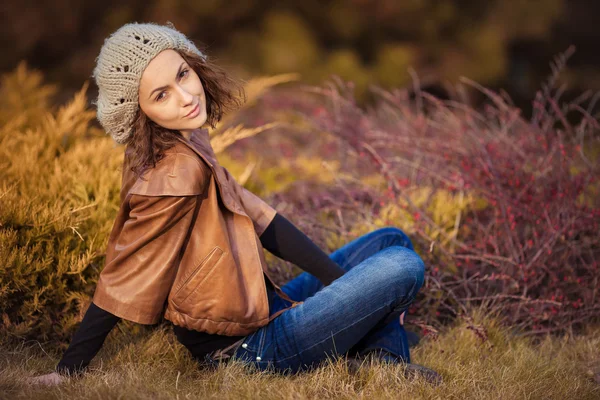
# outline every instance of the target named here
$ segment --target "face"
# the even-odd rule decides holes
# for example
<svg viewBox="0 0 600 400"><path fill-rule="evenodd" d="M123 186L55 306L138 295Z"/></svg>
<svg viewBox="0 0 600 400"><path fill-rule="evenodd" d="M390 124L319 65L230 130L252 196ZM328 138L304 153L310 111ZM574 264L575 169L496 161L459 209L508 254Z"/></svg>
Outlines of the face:
<svg viewBox="0 0 600 400"><path fill-rule="evenodd" d="M159 125L169 129L178 130L186 137L195 129L200 128L207 120L206 102L204 90L200 79L195 72L175 50L168 49L161 52L153 58L144 71L141 78L139 88L139 104L142 111L153 121Z"/></svg>

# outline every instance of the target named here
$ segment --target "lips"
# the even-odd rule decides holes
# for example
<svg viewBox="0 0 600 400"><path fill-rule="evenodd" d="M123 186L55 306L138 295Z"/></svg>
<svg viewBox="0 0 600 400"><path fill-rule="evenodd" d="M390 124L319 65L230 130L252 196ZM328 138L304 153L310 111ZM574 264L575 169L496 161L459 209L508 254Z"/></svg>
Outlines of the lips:
<svg viewBox="0 0 600 400"><path fill-rule="evenodd" d="M199 105L199 102L189 113L184 116L187 117L192 114L198 109Z"/></svg>

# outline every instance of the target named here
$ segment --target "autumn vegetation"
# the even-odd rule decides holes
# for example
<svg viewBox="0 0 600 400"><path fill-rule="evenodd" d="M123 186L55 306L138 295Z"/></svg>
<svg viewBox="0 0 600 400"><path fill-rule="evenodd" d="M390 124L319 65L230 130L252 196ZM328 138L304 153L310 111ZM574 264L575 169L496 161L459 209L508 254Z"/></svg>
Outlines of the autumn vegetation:
<svg viewBox="0 0 600 400"><path fill-rule="evenodd" d="M481 107L472 107L467 97L441 99L421 89L416 73L405 90L370 87L374 101L365 106L356 101L353 84L337 76L320 86L298 84L296 73L251 79L246 86L248 102L210 133L219 160L242 184L261 196L329 253L355 237L379 227L396 226L407 232L427 265L425 285L406 316L406 327L423 338L413 350L413 360L443 373L446 383L437 389L402 379L397 366L375 365L351 376L341 362L332 362L311 373L288 378L248 371L236 364L211 372L198 370L165 322L149 328L123 321L110 335L86 378L44 391L24 385L23 377L51 371L85 313L103 264L105 247L118 207L123 146L117 146L98 126L87 95L88 81L66 105L56 105L52 98L58 87L45 82L42 74L23 63L1 79L0 98L0 391L14 398L77 398L84 397L171 398L179 396L297 398L338 397L441 398L597 398L600 391L600 355L598 277L600 203L598 173L600 151L597 95L587 91L573 101L563 102L556 81L567 57L561 55L552 63L553 73L536 95L532 116L526 116L505 93L493 92L468 79L462 79L461 90L482 93L487 99ZM299 272L298 268L265 252L268 262L281 285Z"/></svg>

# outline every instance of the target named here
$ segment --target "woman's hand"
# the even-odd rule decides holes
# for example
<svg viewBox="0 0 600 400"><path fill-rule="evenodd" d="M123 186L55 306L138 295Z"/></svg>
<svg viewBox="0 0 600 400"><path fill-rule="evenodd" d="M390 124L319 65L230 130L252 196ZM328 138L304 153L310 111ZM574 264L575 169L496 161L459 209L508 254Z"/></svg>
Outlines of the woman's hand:
<svg viewBox="0 0 600 400"><path fill-rule="evenodd" d="M67 379L56 372L53 372L48 374L33 377L28 379L28 382L32 384L38 384L50 386L58 385Z"/></svg>
<svg viewBox="0 0 600 400"><path fill-rule="evenodd" d="M404 318L406 311L404 312L400 315L400 324L403 325L404 325Z"/></svg>

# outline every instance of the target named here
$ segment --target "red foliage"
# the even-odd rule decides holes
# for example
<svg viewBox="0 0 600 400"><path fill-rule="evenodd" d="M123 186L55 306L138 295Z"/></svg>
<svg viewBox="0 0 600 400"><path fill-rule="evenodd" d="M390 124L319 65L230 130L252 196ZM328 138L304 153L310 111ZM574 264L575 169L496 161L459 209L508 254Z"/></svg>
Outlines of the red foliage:
<svg viewBox="0 0 600 400"><path fill-rule="evenodd" d="M598 162L582 150L598 139L599 122L591 116L594 98L586 111L581 104L587 98L583 96L576 102L558 106L560 93L545 86L536 99L534 116L529 121L502 96L469 82L487 95L490 101L481 112L456 100L444 101L417 90L415 99L410 99L407 89L388 92L378 89L379 102L367 112L355 103L349 86L339 80L325 88L309 88L328 100L328 107L314 106L315 100L301 97L287 98L294 110L320 130L332 132L348 149L348 158L343 160L346 172L354 165L358 174L367 167L378 171L387 179L388 187L374 203L382 206L397 197L406 200L417 225L417 235L412 238L428 266L427 280L435 283L422 292L408 314L417 314L431 324L459 315L470 305L484 304L511 323L532 333L562 330L579 326L600 317L598 276L600 197L598 191ZM462 215L460 235L446 246L435 243L434 251L429 251L433 243L422 227L436 225L426 210L415 206L405 194L405 189L410 183L455 192L463 191L473 193L487 202L487 207ZM357 207L355 199L340 197L335 204L337 209ZM450 263L458 267L458 273L452 275L446 267ZM578 123L567 122L576 112Z"/></svg>

